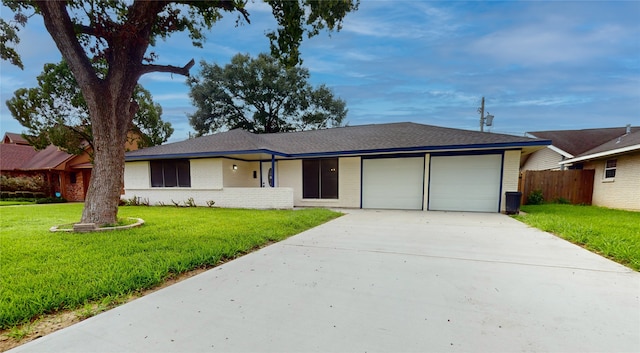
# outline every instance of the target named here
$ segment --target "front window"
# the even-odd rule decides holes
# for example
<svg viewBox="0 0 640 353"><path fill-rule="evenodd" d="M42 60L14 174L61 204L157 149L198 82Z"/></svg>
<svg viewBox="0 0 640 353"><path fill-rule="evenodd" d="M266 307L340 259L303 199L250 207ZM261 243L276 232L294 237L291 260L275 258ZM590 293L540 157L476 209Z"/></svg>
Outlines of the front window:
<svg viewBox="0 0 640 353"><path fill-rule="evenodd" d="M303 198L308 199L338 199L338 158L329 158L327 159L323 159L303 160Z"/></svg>
<svg viewBox="0 0 640 353"><path fill-rule="evenodd" d="M604 178L607 179L611 179L615 178L616 173L617 161L616 159L612 159L606 161L604 172Z"/></svg>
<svg viewBox="0 0 640 353"><path fill-rule="evenodd" d="M150 161L151 175L151 187L191 187L190 176L190 164L188 160L165 160L163 161Z"/></svg>

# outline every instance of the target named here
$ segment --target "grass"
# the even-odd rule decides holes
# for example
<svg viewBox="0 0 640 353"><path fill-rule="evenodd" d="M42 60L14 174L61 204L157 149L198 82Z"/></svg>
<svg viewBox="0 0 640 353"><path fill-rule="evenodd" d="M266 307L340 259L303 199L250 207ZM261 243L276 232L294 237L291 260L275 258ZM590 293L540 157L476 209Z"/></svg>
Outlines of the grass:
<svg viewBox="0 0 640 353"><path fill-rule="evenodd" d="M131 230L91 233L52 233L47 230L52 226L79 221L83 204L56 204L52 205L31 205L0 208L0 329L6 329L32 321L43 315L63 310L85 309L88 314L98 305L98 310L129 295L158 285L177 274L197 268L210 267L248 252L269 242L278 241L339 216L338 213L323 209L287 210L253 210L127 206L120 208L119 217L140 217L146 221L145 226Z"/></svg>
<svg viewBox="0 0 640 353"><path fill-rule="evenodd" d="M34 201L16 200L12 200L6 199L8 200L0 200L0 206L5 206L24 205L30 205L35 203L35 199Z"/></svg>
<svg viewBox="0 0 640 353"><path fill-rule="evenodd" d="M521 209L528 214L513 217L529 225L554 234L629 267L640 272L640 212L624 211L592 206L585 206L554 204L546 204L542 205L524 205Z"/></svg>

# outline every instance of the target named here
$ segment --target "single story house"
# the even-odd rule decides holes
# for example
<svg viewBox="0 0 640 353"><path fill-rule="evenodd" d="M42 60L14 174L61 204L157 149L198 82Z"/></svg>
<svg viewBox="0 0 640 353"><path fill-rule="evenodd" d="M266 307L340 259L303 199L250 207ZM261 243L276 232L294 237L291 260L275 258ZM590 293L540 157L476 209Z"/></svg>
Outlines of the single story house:
<svg viewBox="0 0 640 353"><path fill-rule="evenodd" d="M42 178L46 185L43 196L53 197L58 195L69 201L85 201L93 165L91 159L91 147L85 142L84 152L79 155L70 154L53 145L49 145L45 149L37 151L21 134L6 132L0 145L0 174L9 177L35 177ZM138 149L137 133L131 132L125 146L126 150Z"/></svg>
<svg viewBox="0 0 640 353"><path fill-rule="evenodd" d="M613 127L611 128L603 128L568 130L555 130L527 132L526 136L547 140L551 140L552 144L523 158L521 168L522 171L531 170L550 170L581 169L582 165L578 163L575 165L561 162L573 158L616 138L625 134L627 127ZM639 129L639 126L632 129Z"/></svg>
<svg viewBox="0 0 640 353"><path fill-rule="evenodd" d="M153 204L171 204L191 199L200 206L215 201L215 206L246 208L332 207L497 212L505 210L505 192L517 191L521 156L543 148L552 142L545 140L440 127L413 123L393 123L343 127L321 130L257 135L239 129L125 153L125 199L139 197Z"/></svg>
<svg viewBox="0 0 640 353"><path fill-rule="evenodd" d="M89 155L85 153L78 156L67 153L55 146L51 145L39 151L32 146L19 134L7 132L0 145L0 174L9 177L41 177L45 184L44 196L52 197L58 195L70 201L84 201L91 173L91 165Z"/></svg>
<svg viewBox="0 0 640 353"><path fill-rule="evenodd" d="M594 169L595 173L593 189L592 204L599 206L640 211L640 128L629 128L624 133L602 144L571 158L561 161L561 165L579 165L584 169Z"/></svg>

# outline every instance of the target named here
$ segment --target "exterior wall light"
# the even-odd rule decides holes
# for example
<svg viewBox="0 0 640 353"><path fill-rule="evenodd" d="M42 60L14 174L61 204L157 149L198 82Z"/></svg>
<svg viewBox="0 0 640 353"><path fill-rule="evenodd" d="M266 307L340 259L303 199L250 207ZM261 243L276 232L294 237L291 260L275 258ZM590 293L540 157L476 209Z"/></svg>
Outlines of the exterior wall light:
<svg viewBox="0 0 640 353"><path fill-rule="evenodd" d="M233 170L237 170L238 168L238 167L235 163L232 167Z"/></svg>

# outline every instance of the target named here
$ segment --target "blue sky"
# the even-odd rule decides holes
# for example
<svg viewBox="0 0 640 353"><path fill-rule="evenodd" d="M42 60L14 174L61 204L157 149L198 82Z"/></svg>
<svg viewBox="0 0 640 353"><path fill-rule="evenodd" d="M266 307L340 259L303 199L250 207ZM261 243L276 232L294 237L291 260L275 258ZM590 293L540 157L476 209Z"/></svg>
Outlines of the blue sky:
<svg viewBox="0 0 640 353"><path fill-rule="evenodd" d="M341 32L325 33L305 41L301 47L303 66L310 70L312 85L326 84L347 103L349 125L406 121L472 130L479 130L479 108L482 96L486 99L485 110L495 116L494 126L484 130L521 135L528 131L589 128L632 125L640 125L640 1L530 1L486 2L380 1L362 0L358 11L347 16ZM159 55L158 64L185 65L191 58L224 65L238 52L255 55L270 50L264 32L276 28L268 7L257 1L248 4L252 23L235 27L236 15L229 15L213 27L203 48L193 48L185 35L177 35L153 48ZM36 78L45 63L59 61L61 57L39 18L34 16L21 33L22 41L18 48L26 68L22 71L5 62L0 62L0 132L22 132L22 128L11 116L4 103L18 88L36 86ZM149 90L164 109L163 119L172 123L176 131L170 141L186 140L191 129L186 115L193 111L184 77L161 73L154 73L142 77L140 83ZM1 16L7 20L12 14L3 7ZM199 68L197 64L190 73L197 75Z"/></svg>

